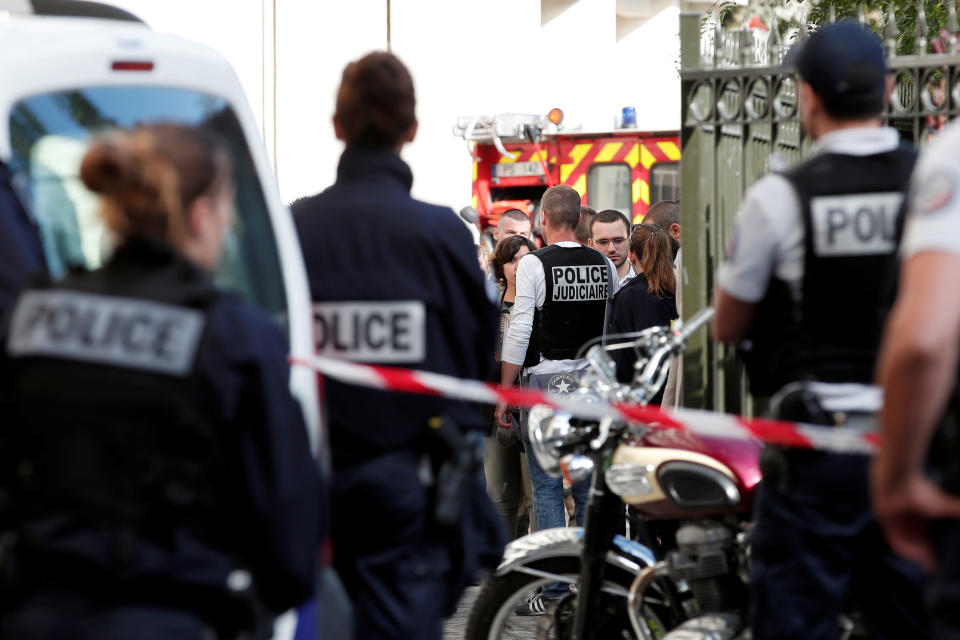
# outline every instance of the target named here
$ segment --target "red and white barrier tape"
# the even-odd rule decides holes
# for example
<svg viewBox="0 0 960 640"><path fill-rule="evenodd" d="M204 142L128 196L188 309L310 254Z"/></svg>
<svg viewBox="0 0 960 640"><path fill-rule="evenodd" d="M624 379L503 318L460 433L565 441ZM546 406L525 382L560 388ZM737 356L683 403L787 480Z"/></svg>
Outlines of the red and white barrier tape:
<svg viewBox="0 0 960 640"><path fill-rule="evenodd" d="M674 429L701 436L737 439L756 439L771 444L844 453L873 453L879 444L879 434L853 429L840 429L809 424L743 417L699 410L679 408L663 409L657 406L584 402L573 397L519 387L499 389L495 384L457 378L436 373L392 367L365 365L323 356L308 358L290 357L291 365L307 367L323 375L342 382L382 390L437 396L492 405L502 401L509 405L529 408L538 404L545 404L583 418L598 419L610 417L622 422L639 423L656 428Z"/></svg>

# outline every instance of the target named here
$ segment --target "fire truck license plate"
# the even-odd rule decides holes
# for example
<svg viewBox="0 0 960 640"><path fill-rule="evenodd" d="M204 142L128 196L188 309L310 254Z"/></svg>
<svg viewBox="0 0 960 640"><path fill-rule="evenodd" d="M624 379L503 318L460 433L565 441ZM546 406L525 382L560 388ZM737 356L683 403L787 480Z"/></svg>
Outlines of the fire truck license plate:
<svg viewBox="0 0 960 640"><path fill-rule="evenodd" d="M540 176L544 174L541 163L537 162L516 162L514 163L507 163L497 164L493 166L495 176L501 178L513 177Z"/></svg>

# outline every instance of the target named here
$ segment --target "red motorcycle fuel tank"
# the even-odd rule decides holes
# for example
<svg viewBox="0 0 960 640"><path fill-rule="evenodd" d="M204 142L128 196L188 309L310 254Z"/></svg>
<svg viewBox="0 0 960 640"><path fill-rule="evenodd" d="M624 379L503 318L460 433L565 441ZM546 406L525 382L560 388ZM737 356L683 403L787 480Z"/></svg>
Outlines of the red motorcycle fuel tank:
<svg viewBox="0 0 960 640"><path fill-rule="evenodd" d="M646 481L634 485L624 484L623 500L646 519L684 519L748 511L751 507L754 490L761 477L758 460L763 444L755 441L701 437L671 429L653 429L641 439L629 440L618 448L611 462L611 468L634 474L645 472Z"/></svg>

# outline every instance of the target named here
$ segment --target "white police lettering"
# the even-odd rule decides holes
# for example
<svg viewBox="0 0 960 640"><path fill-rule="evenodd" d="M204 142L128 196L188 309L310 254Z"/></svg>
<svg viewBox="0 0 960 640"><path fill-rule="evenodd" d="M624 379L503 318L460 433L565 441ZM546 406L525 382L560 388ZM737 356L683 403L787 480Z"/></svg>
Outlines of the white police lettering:
<svg viewBox="0 0 960 640"><path fill-rule="evenodd" d="M355 301L351 302L327 302L314 304L315 331L318 353L361 362L394 363L411 363L422 362L426 355L426 316L424 303L420 301L366 302Z"/></svg>
<svg viewBox="0 0 960 640"><path fill-rule="evenodd" d="M200 311L149 301L61 290L27 291L19 301L13 314L7 348L11 356L45 356L69 360L77 360L179 376L185 376L192 368L204 325L204 314Z"/></svg>
<svg viewBox="0 0 960 640"><path fill-rule="evenodd" d="M553 289L552 294L552 301L584 301L605 300L607 296L607 269L605 265L596 265L592 266L562 266L552 267L551 272Z"/></svg>
<svg viewBox="0 0 960 640"><path fill-rule="evenodd" d="M832 196L823 196L812 199L811 206L814 238L813 242L816 255L825 257L836 256L889 254L895 250L895 233L896 217L903 200L903 194L896 192Z"/></svg>

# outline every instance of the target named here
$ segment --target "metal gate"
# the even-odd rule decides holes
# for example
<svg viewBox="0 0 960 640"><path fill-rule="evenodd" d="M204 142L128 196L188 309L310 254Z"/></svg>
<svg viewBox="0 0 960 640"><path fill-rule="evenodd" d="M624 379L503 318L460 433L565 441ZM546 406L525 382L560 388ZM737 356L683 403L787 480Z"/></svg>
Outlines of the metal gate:
<svg viewBox="0 0 960 640"><path fill-rule="evenodd" d="M809 153L810 143L804 136L797 117L796 77L781 65L789 45L780 41L776 24L772 24L769 37L754 30L706 28L701 14L684 14L680 18L682 115L681 197L683 232L684 304L685 316L709 304L730 231L746 188L769 171L786 169ZM958 53L956 12L951 0L946 35L937 41L944 53L926 53L929 42L923 11L918 11L915 55L896 55L897 29L889 9L884 34L889 66L898 79L886 117L904 138L921 146L948 120L960 113L960 57ZM746 389L743 371L731 347L715 344L703 332L692 341L684 362L684 402L686 406L750 415L758 408ZM803 27L797 37L805 39Z"/></svg>

